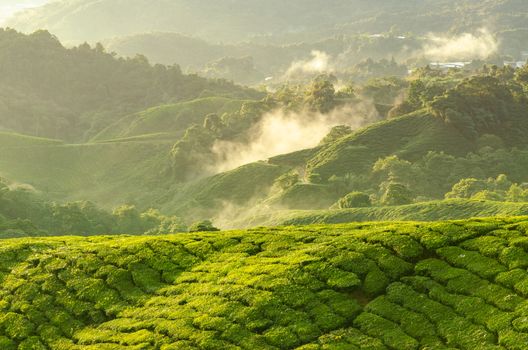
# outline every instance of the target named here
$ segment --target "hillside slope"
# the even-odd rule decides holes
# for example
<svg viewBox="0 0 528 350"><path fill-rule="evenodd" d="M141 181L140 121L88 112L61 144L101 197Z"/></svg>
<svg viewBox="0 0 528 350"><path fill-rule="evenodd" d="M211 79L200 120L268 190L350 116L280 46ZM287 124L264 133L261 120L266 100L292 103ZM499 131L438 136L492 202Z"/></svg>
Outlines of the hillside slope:
<svg viewBox="0 0 528 350"><path fill-rule="evenodd" d="M455 199L423 202L406 205L394 206L324 210L286 210L246 217L238 222L233 223L233 227L275 226L290 225L333 224L356 222L383 221L400 221L404 220L419 221L456 220L481 217L528 216L528 203L509 203L478 200Z"/></svg>
<svg viewBox="0 0 528 350"><path fill-rule="evenodd" d="M260 99L264 94L223 81L210 80L194 75L185 75L177 65L167 66L152 66L145 57L139 56L132 59L118 58L108 52L99 44L92 48L87 43L67 50L55 36L42 30L29 35L19 33L12 29L0 29L0 73L2 77L0 84L0 130L7 130L36 136L60 139L72 142L84 142L102 130L123 117L162 104L172 104L201 97L218 96L246 99Z"/></svg>
<svg viewBox="0 0 528 350"><path fill-rule="evenodd" d="M222 114L237 111L247 100L218 97L207 97L178 103L158 106L127 116L108 126L94 137L92 141L98 141L134 137L152 134L164 135L164 137L173 140L179 139L188 127L194 124L202 124L206 116L213 113L221 116Z"/></svg>
<svg viewBox="0 0 528 350"><path fill-rule="evenodd" d="M210 234L190 234L143 238L111 237L4 240L0 249L0 347L5 350L20 349L320 349L525 349L528 341L526 304L528 293L528 254L526 248L528 221L518 218L420 224L416 223L381 223L249 230Z"/></svg>
<svg viewBox="0 0 528 350"><path fill-rule="evenodd" d="M17 183L28 184L52 198L59 200L89 200L99 203L107 208L127 202L133 203L145 200L147 204L153 199L144 197L160 195L164 190L161 182L163 171L169 160L169 153L172 146L171 142L162 141L136 142L130 141L73 145L51 140L6 133L0 135L0 175Z"/></svg>
<svg viewBox="0 0 528 350"><path fill-rule="evenodd" d="M436 118L427 111L423 110L398 118L378 123L362 129L352 135L329 144L322 149L307 162L307 170L321 175L325 180L334 175L341 175L352 171L356 173L366 172L371 168L374 162L381 158L394 154L404 159L415 160L420 158L431 151L442 151L448 154L457 155L464 155L473 150L475 145L453 127L443 122L440 118Z"/></svg>

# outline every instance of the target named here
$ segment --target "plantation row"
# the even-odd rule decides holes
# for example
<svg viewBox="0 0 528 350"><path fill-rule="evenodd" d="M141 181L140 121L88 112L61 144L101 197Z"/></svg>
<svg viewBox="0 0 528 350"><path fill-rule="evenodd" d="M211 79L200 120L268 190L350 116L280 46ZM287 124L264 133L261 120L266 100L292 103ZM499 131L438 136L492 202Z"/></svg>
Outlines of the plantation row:
<svg viewBox="0 0 528 350"><path fill-rule="evenodd" d="M486 219L459 222L386 224L379 223L261 229L220 233L185 234L156 237L112 237L23 239L2 241L0 252L0 349L291 349L305 350L330 349L528 349L528 221L521 219Z"/></svg>

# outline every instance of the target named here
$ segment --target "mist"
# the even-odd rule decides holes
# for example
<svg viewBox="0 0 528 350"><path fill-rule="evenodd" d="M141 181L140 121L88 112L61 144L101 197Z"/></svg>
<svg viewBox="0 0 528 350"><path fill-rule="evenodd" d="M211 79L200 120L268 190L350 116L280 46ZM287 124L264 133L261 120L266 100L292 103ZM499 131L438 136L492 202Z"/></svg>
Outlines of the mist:
<svg viewBox="0 0 528 350"><path fill-rule="evenodd" d="M37 7L43 5L50 0L0 0L0 26L4 25L7 19L8 19L15 14L20 11L31 8Z"/></svg>
<svg viewBox="0 0 528 350"><path fill-rule="evenodd" d="M278 110L265 114L260 121L250 130L250 143L227 141L217 141L213 147L214 152L220 160L214 167L214 172L221 172L231 170L245 164L267 159L273 156L289 153L317 146L333 127L339 125L348 125L354 130L379 120L379 115L372 103L368 102L363 102L352 105L347 105L336 109L328 114L324 114L311 112L295 113Z"/></svg>
<svg viewBox="0 0 528 350"><path fill-rule="evenodd" d="M428 43L424 46L423 53L427 58L434 60L443 60L454 59L461 60L484 59L497 52L499 47L499 43L495 36L486 29L480 29L476 34L466 33L454 36L445 36L430 34L427 39Z"/></svg>
<svg viewBox="0 0 528 350"><path fill-rule="evenodd" d="M303 76L307 74L315 74L319 73L330 72L334 70L330 63L330 56L325 52L317 50L312 50L310 59L294 61L287 70L285 74L285 78L289 78L297 76Z"/></svg>

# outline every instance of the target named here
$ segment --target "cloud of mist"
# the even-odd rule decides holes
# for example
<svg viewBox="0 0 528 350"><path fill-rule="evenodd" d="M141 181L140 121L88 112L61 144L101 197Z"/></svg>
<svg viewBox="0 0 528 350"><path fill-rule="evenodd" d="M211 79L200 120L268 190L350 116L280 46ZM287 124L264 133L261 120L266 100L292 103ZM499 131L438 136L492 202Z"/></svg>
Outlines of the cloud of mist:
<svg viewBox="0 0 528 350"><path fill-rule="evenodd" d="M260 121L250 131L250 142L217 141L213 147L214 152L220 161L215 164L214 172L228 171L242 165L261 160L265 160L273 156L289 153L317 146L333 127L339 125L348 125L354 130L379 120L380 116L371 102L362 102L353 105L349 105L336 109L328 114L323 114L310 112L298 113L285 112L281 109L265 114Z"/></svg>
<svg viewBox="0 0 528 350"><path fill-rule="evenodd" d="M456 59L461 60L484 59L497 52L499 45L498 40L486 29L482 29L475 34L469 33L465 33L455 36L440 36L431 34L427 37L428 42L424 47L423 52L426 57L435 60L441 60Z"/></svg>
<svg viewBox="0 0 528 350"><path fill-rule="evenodd" d="M311 58L306 60L302 60L294 61L290 66L286 72L284 77L289 77L310 74L315 74L334 71L330 63L330 56L326 53L322 51L315 50L311 52Z"/></svg>
<svg viewBox="0 0 528 350"><path fill-rule="evenodd" d="M15 0L4 2L0 0L0 26L4 25L7 20L16 13L26 9L37 7L46 4L49 0Z"/></svg>

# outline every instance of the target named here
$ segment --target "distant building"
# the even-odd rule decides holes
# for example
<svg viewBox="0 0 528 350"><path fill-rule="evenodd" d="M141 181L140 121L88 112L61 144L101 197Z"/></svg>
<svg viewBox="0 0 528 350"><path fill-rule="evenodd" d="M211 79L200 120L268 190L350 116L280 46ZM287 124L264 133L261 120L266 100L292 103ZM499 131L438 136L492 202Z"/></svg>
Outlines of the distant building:
<svg viewBox="0 0 528 350"><path fill-rule="evenodd" d="M465 66L470 64L472 62L432 62L429 67L444 70L453 69L451 68L456 68L460 69L465 67Z"/></svg>

